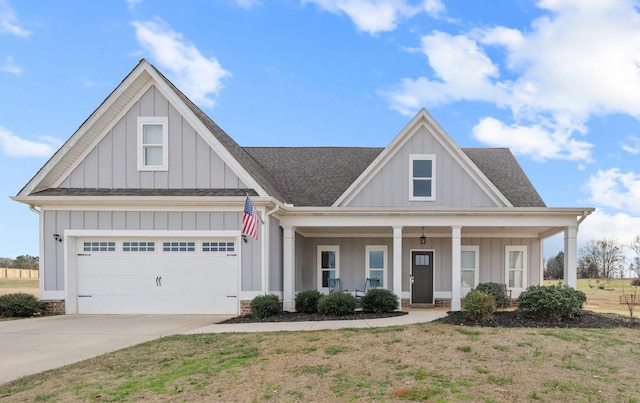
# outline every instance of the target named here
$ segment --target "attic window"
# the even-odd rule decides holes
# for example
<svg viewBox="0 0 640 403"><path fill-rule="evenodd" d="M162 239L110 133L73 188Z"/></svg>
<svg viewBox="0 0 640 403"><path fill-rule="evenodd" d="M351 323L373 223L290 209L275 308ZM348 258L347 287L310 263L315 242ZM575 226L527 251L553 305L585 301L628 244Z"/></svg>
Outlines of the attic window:
<svg viewBox="0 0 640 403"><path fill-rule="evenodd" d="M168 117L138 117L138 170L145 171L164 171L168 170Z"/></svg>
<svg viewBox="0 0 640 403"><path fill-rule="evenodd" d="M435 155L410 155L410 181L409 190L410 188L409 200L416 201L435 201Z"/></svg>

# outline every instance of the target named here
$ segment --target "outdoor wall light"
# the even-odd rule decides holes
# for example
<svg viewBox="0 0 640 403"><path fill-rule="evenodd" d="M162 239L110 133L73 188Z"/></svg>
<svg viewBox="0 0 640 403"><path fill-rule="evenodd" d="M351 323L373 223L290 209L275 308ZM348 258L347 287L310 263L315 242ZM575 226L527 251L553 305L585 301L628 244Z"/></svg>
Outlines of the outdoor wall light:
<svg viewBox="0 0 640 403"><path fill-rule="evenodd" d="M53 238L56 242L57 241L61 243L62 242L62 238L59 234L55 233L53 234Z"/></svg>
<svg viewBox="0 0 640 403"><path fill-rule="evenodd" d="M241 237L243 242L246 243L248 242L247 236L244 234L243 233Z"/></svg>
<svg viewBox="0 0 640 403"><path fill-rule="evenodd" d="M422 235L420 237L420 244L425 245L427 240L427 238L424 233L424 227L422 227Z"/></svg>

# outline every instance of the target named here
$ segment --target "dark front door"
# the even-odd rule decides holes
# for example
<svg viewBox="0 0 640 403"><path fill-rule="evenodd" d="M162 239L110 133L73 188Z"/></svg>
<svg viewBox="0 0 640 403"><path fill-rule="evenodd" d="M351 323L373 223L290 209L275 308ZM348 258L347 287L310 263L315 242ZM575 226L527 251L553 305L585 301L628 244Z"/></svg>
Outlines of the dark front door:
<svg viewBox="0 0 640 403"><path fill-rule="evenodd" d="M433 252L415 251L412 254L412 271L413 281L411 289L412 297L412 303L424 303L433 304Z"/></svg>

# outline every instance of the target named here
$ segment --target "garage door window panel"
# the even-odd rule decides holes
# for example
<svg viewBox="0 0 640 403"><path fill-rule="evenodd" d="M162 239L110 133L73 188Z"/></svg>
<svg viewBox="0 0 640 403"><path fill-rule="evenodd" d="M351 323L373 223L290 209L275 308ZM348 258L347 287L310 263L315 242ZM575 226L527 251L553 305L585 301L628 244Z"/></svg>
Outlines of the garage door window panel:
<svg viewBox="0 0 640 403"><path fill-rule="evenodd" d="M126 241L128 242L123 242L123 252L155 252L155 242L146 242L130 241L132 242Z"/></svg>
<svg viewBox="0 0 640 403"><path fill-rule="evenodd" d="M169 242L163 242L163 252L195 252L195 242L187 241L188 242L182 241L173 241Z"/></svg>
<svg viewBox="0 0 640 403"><path fill-rule="evenodd" d="M83 243L83 252L116 252L116 243L109 241L88 241Z"/></svg>
<svg viewBox="0 0 640 403"><path fill-rule="evenodd" d="M235 242L202 242L202 252L235 252Z"/></svg>

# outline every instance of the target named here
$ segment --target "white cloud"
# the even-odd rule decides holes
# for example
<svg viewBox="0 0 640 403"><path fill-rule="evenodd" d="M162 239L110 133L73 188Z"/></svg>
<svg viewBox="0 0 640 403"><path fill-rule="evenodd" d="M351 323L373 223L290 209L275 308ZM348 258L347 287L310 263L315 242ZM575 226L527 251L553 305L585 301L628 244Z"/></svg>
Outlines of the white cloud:
<svg viewBox="0 0 640 403"><path fill-rule="evenodd" d="M0 33L12 35L23 38L28 38L31 34L31 32L21 27L15 14L13 10L10 6L8 0L0 0Z"/></svg>
<svg viewBox="0 0 640 403"><path fill-rule="evenodd" d="M533 141L522 140L521 154L537 155L538 159L552 158L575 159L582 154L586 161L590 159L589 144L573 137L587 133L586 123L592 115L621 113L640 118L640 41L640 15L633 0L594 1L575 0L542 0L536 4L548 14L533 21L528 32L500 26L474 30L457 36L435 32L423 37L421 50L427 57L434 77L404 78L392 92L387 93L392 108L406 114L413 114L420 107L460 101L483 101L511 111L513 121L512 128L528 126L530 130L512 130L512 134L540 136L540 126L549 134L542 137L552 143L542 148ZM505 53L504 63L491 60L489 50L497 48ZM571 143L584 146L577 152L568 147ZM473 68L466 68L467 74L460 74L469 62ZM463 56L462 67L460 57L442 57L442 55ZM545 153L550 148L561 152ZM483 118L478 125L488 124ZM474 131L482 133L482 125Z"/></svg>
<svg viewBox="0 0 640 403"><path fill-rule="evenodd" d="M36 157L45 158L51 156L60 145L59 141L51 137L42 136L39 141L26 140L17 136L7 129L0 127L0 148L3 154L10 157Z"/></svg>
<svg viewBox="0 0 640 403"><path fill-rule="evenodd" d="M640 137L632 135L628 136L627 141L621 144L621 148L625 151L633 155L640 154Z"/></svg>
<svg viewBox="0 0 640 403"><path fill-rule="evenodd" d="M0 67L0 71L3 71L18 76L22 75L23 71L23 69L17 66L13 63L13 58L9 56L9 57L6 58L5 63L1 66Z"/></svg>
<svg viewBox="0 0 640 403"><path fill-rule="evenodd" d="M368 33L372 35L382 32L393 31L401 20L410 18L422 12L424 12L437 19L445 10L442 0L423 0L418 2L407 0L302 0L303 3L312 3L329 12L336 14L346 14L353 22L358 30Z"/></svg>
<svg viewBox="0 0 640 403"><path fill-rule="evenodd" d="M567 133L559 131L551 131L538 125L525 126L519 125L507 125L493 118L484 118L471 130L474 137L480 141L491 146L507 147L517 154L530 156L534 160L543 161L549 159L563 159L576 161L589 160L592 144L574 139Z"/></svg>
<svg viewBox="0 0 640 403"><path fill-rule="evenodd" d="M261 4L261 0L235 0L236 5L242 8L249 9L255 6L257 6Z"/></svg>
<svg viewBox="0 0 640 403"><path fill-rule="evenodd" d="M129 9L130 10L136 9L135 8L136 6L144 0L126 0L127 5Z"/></svg>
<svg viewBox="0 0 640 403"><path fill-rule="evenodd" d="M640 205L638 202L640 199L640 173L628 172L623 172L617 168L612 168L606 171L600 170L595 174L590 176L584 187L586 191L590 193L590 201L602 206L611 207L620 210L625 210L640 215ZM640 226L638 230L640 233Z"/></svg>
<svg viewBox="0 0 640 403"><path fill-rule="evenodd" d="M611 215L601 209L596 209L580 226L578 236L579 248L591 240L600 240L606 238L611 238L615 239L621 244L625 246L631 243L634 237L640 234L640 216L635 216L623 213L618 213ZM629 249L625 249L625 254L628 258L634 255Z"/></svg>
<svg viewBox="0 0 640 403"><path fill-rule="evenodd" d="M136 37L139 43L150 55L152 60L165 70L178 87L197 104L206 107L211 107L215 105L215 97L223 87L222 80L231 76L231 73L223 69L216 58L206 58L194 45L187 42L180 33L175 32L161 19L157 18L153 21L137 21L131 22L136 31Z"/></svg>

